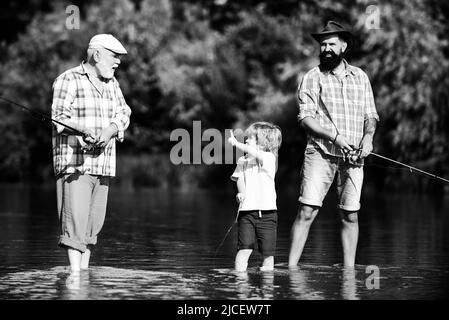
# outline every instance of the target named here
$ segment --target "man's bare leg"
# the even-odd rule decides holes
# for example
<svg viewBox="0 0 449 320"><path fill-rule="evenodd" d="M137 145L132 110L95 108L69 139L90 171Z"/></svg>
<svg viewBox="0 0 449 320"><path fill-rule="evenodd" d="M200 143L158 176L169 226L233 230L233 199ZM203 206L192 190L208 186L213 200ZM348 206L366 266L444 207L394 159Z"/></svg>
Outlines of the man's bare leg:
<svg viewBox="0 0 449 320"><path fill-rule="evenodd" d="M88 248L86 248L86 251L81 254L80 267L83 270L87 270L89 267L89 263L91 254L91 250Z"/></svg>
<svg viewBox="0 0 449 320"><path fill-rule="evenodd" d="M344 267L354 267L355 263L357 245L358 241L359 230L358 219L358 212L356 211L349 212L349 211L340 210L341 224L341 237L343 250L344 262Z"/></svg>
<svg viewBox="0 0 449 320"><path fill-rule="evenodd" d="M79 272L81 268L81 257L82 253L76 249L68 248L67 251L68 256L71 270L73 272Z"/></svg>
<svg viewBox="0 0 449 320"><path fill-rule="evenodd" d="M318 213L319 207L314 207L304 204L300 204L297 215L292 227L291 232L291 243L289 255L289 261L288 263L289 267L296 267L301 256L307 239L310 228L315 218Z"/></svg>

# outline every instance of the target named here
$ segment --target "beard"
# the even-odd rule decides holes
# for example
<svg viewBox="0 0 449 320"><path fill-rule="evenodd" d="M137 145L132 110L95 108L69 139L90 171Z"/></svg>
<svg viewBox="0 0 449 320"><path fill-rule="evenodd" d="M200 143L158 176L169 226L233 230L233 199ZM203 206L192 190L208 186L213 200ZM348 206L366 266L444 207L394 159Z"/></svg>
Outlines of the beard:
<svg viewBox="0 0 449 320"><path fill-rule="evenodd" d="M98 62L96 66L99 76L103 81L107 82L114 77L115 69L108 65L101 62Z"/></svg>
<svg viewBox="0 0 449 320"><path fill-rule="evenodd" d="M337 67L340 64L344 57L344 52L340 52L340 54L336 54L335 52L331 51L327 52L322 52L319 57L320 59L320 68L325 71L331 71ZM327 54L330 54L330 57L326 57Z"/></svg>

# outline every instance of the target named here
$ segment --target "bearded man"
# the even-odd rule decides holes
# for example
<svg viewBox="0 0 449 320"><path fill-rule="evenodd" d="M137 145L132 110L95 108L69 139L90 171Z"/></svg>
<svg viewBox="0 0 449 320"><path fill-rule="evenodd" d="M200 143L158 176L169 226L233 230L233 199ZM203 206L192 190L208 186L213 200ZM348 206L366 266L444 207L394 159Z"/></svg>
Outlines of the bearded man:
<svg viewBox="0 0 449 320"><path fill-rule="evenodd" d="M301 181L298 212L291 230L291 243L289 255L289 267L296 267L301 256L311 226L336 176L338 178L336 186L339 216L341 221L341 238L343 250L344 267L354 267L359 230L358 225L358 215L363 178L363 160L373 150L373 138L379 118L375 106L372 89L367 75L359 68L349 65L343 57L352 45L352 34L335 21L329 21L321 32L311 35L320 44L320 64L305 74L298 89L298 120L301 127L307 131L307 144L304 155L304 161L301 172ZM357 157L353 157L355 150L359 151Z"/></svg>

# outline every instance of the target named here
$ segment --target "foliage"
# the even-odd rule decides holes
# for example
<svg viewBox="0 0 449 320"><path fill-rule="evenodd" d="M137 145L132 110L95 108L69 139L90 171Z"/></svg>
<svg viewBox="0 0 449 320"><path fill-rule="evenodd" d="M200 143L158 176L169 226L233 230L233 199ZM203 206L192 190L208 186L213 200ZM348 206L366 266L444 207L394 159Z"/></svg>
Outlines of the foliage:
<svg viewBox="0 0 449 320"><path fill-rule="evenodd" d="M376 152L441 175L449 175L448 130L448 46L446 18L435 6L445 7L433 0L414 0L406 2L376 2L380 15L380 29L366 29L367 8L372 2L363 0L326 1L260 0L237 1L169 0L115 1L82 1L81 30L68 30L65 25L67 3L53 2L53 8L36 14L25 31L10 45L1 44L7 51L0 69L0 94L49 114L51 102L51 85L56 76L65 70L78 64L83 59L87 42L95 33L112 33L126 45L129 55L123 59L117 75L126 99L133 111L130 128L120 152L143 159L145 154L166 155L172 146L169 137L172 130L180 127L190 129L194 120L202 120L202 128L243 128L253 121L262 120L273 121L281 126L284 140L280 153L279 180L295 185L297 176L290 173L299 171L305 138L296 121L296 91L298 82L307 71L318 63L318 47L309 34L321 29L327 19L338 20L351 27L355 35L355 47L347 57L350 63L364 69L371 80L381 121L375 139ZM51 144L49 130L38 122L3 105L0 111L0 129L7 133L0 142L0 171L2 179L48 178L51 172ZM367 173L379 186L390 185L397 188L404 185L408 172L399 175L393 171L368 169ZM227 176L232 168L219 166L196 170L205 174L196 175L203 185L213 184L217 178ZM147 178L138 182L152 184L154 179ZM426 187L427 180L420 180L418 187ZM377 162L369 158L368 166ZM141 159L137 167L145 167Z"/></svg>
<svg viewBox="0 0 449 320"><path fill-rule="evenodd" d="M445 175L449 174L448 157L449 119L447 109L449 98L447 90L449 79L446 72L449 68L448 56L443 53L448 47L448 39L441 39L438 34L445 26L430 16L422 1L414 1L386 3L382 5L382 14L381 29L368 31L362 28L364 22L361 18L355 23L362 38L360 65L367 71L371 78L376 96L376 101L382 120L376 139L379 150L397 160L413 164L425 170ZM400 182L392 176L388 183Z"/></svg>

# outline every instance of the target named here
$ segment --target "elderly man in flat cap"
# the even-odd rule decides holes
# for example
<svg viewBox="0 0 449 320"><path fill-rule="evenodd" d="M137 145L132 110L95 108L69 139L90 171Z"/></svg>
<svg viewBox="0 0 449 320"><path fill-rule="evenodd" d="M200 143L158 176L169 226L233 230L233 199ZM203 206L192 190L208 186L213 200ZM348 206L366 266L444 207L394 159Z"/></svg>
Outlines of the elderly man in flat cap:
<svg viewBox="0 0 449 320"><path fill-rule="evenodd" d="M301 174L301 181L298 212L291 231L291 244L289 256L289 267L296 267L301 256L311 226L336 175L337 177L336 187L339 213L341 223L341 237L345 267L353 267L355 263L356 251L358 239L358 215L363 178L363 159L373 150L373 138L379 118L375 106L372 89L367 75L359 68L348 64L343 57L352 45L352 34L335 21L329 21L321 32L311 35L320 45L320 64L306 73L301 82L297 93L299 107L298 120L301 126L307 133L307 142Z"/></svg>
<svg viewBox="0 0 449 320"><path fill-rule="evenodd" d="M72 272L77 272L88 267L92 247L97 243L97 237L104 223L110 179L115 176L116 166L116 140L123 141L125 131L129 125L131 110L126 103L114 73L120 63L121 56L127 54L126 50L116 38L109 34L99 34L91 38L87 51L87 59L78 66L68 70L57 77L53 85L52 118L80 131L76 133L58 124L53 130L53 160L57 191L57 203L60 225L59 246L66 249ZM78 135L82 131L82 136Z"/></svg>

